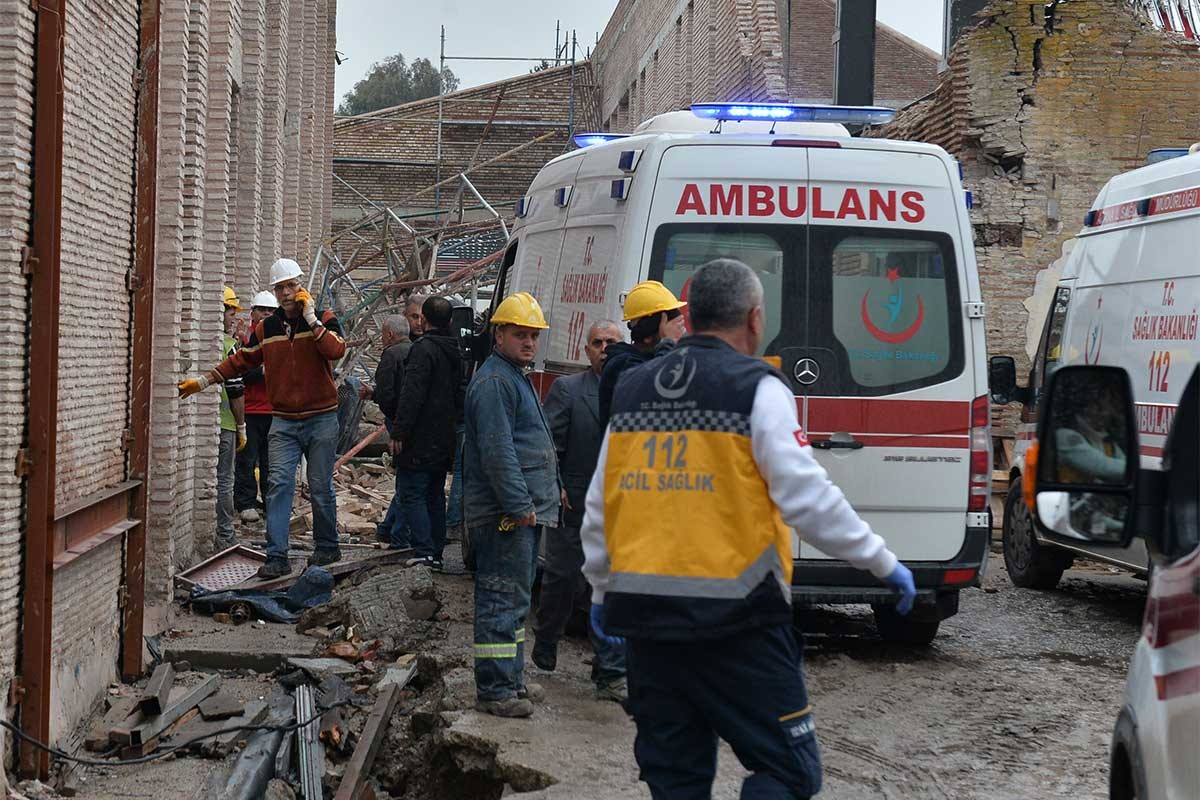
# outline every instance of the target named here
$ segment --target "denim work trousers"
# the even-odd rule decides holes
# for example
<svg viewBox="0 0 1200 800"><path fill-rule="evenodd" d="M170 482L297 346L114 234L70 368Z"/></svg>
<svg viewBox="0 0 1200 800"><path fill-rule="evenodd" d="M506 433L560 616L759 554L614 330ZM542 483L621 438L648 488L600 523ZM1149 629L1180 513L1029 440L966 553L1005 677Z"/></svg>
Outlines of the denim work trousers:
<svg viewBox="0 0 1200 800"><path fill-rule="evenodd" d="M790 626L772 626L718 639L673 642L629 638L627 648L629 700L627 708L636 721L635 753L642 780L648 784L653 800L709 800L716 769L718 736L728 742L744 767L753 773L742 782L741 800L805 800L821 789L821 762L802 672L802 647Z"/></svg>
<svg viewBox="0 0 1200 800"><path fill-rule="evenodd" d="M230 547L237 542L233 527L234 509L234 468L237 439L236 431L220 430L217 472L217 524L215 545L219 549Z"/></svg>
<svg viewBox="0 0 1200 800"><path fill-rule="evenodd" d="M269 461L269 447L268 438L273 417L268 414L247 414L245 418L247 429L247 444L243 451L236 454L234 501L237 512L260 507L258 498L260 491L264 506L268 495ZM260 472L256 483L254 472L256 466Z"/></svg>
<svg viewBox="0 0 1200 800"><path fill-rule="evenodd" d="M463 524L462 505L463 496L462 487L464 425L460 422L456 427L456 446L446 518L446 526L451 527L456 527Z"/></svg>
<svg viewBox="0 0 1200 800"><path fill-rule="evenodd" d="M446 539L445 472L433 472L398 470L396 477L396 494L400 504L399 513L407 524L414 556L442 560Z"/></svg>
<svg viewBox="0 0 1200 800"><path fill-rule="evenodd" d="M545 562L536 617L536 649L543 647L556 648L574 610L578 605L587 610L590 606L590 588L582 572L584 557L579 527L546 528L545 535ZM625 677L625 647L604 644L588 624L588 633L593 650L592 679L597 687L603 688Z"/></svg>
<svg viewBox="0 0 1200 800"><path fill-rule="evenodd" d="M408 519L404 513L398 484L384 518L377 526L377 530L380 536L384 538L391 547L398 549L403 549L411 546L411 539L408 524Z"/></svg>
<svg viewBox="0 0 1200 800"><path fill-rule="evenodd" d="M469 534L476 558L474 636L474 663L477 698L487 701L513 698L525 685L523 668L524 660L525 623L530 609L531 590L536 568L540 528L520 527L509 532L499 531L497 523L471 528Z"/></svg>
<svg viewBox="0 0 1200 800"><path fill-rule="evenodd" d="M333 488L333 470L338 433L338 419L336 411L298 420L275 417L268 437L271 456L269 488L267 502L267 554L269 558L287 558L289 543L289 526L294 498L296 470L303 456L307 462L307 479L312 501L315 548L319 551L338 550L338 539L336 527L336 501Z"/></svg>

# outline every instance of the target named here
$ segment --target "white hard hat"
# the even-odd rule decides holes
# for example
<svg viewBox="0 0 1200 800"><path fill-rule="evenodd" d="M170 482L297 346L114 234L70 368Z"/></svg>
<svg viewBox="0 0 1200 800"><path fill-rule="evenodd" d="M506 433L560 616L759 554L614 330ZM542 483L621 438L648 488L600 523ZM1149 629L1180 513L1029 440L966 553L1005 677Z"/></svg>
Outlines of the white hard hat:
<svg viewBox="0 0 1200 800"><path fill-rule="evenodd" d="M252 298L251 307L261 307L274 309L278 308L278 303L273 293L269 291L260 291Z"/></svg>
<svg viewBox="0 0 1200 800"><path fill-rule="evenodd" d="M300 267L296 261L288 258L280 258L272 264L270 272L270 285L273 287L279 283L295 278L299 278L302 274Z"/></svg>

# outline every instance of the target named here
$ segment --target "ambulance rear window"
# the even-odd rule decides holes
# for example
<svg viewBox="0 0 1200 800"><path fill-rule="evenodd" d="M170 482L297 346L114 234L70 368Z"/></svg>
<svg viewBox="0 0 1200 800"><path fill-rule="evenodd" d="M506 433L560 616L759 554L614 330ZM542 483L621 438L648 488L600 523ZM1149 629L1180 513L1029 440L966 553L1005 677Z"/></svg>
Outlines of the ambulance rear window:
<svg viewBox="0 0 1200 800"><path fill-rule="evenodd" d="M867 393L899 391L939 382L960 373L963 357L960 311L953 254L948 237L922 232L812 228L810 281L817 309L825 306L824 298L829 298L830 316L818 312L818 329L829 331L836 342L835 352L843 353L849 376L844 375L842 388L828 387L824 393Z"/></svg>
<svg viewBox="0 0 1200 800"><path fill-rule="evenodd" d="M648 277L660 280L685 300L690 277L707 261L724 257L740 259L755 270L763 284L766 328L760 355L777 356L798 394L833 396L879 396L952 380L964 370L965 352L957 271L951 237L939 232L859 227L720 223L691 223L661 225L656 232ZM800 382L800 361L816 367Z"/></svg>

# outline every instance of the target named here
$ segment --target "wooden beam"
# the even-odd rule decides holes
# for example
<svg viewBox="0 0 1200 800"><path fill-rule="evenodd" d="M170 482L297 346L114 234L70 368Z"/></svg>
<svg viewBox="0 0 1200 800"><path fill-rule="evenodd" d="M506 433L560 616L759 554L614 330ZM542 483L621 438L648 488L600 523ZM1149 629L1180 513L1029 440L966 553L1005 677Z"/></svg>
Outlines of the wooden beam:
<svg viewBox="0 0 1200 800"><path fill-rule="evenodd" d="M416 672L415 661L403 680L389 685L381 692L361 733L358 744L346 769L333 800L359 800L365 782L384 739L401 691Z"/></svg>

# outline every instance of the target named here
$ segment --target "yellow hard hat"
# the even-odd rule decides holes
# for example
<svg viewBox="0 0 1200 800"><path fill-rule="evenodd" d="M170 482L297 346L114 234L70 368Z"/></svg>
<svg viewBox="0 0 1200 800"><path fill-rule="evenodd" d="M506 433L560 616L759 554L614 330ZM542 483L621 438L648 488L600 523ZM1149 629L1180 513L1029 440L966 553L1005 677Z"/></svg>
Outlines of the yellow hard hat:
<svg viewBox="0 0 1200 800"><path fill-rule="evenodd" d="M661 282L653 280L649 280L638 284L628 293L624 302L623 311L623 321L630 321L640 319L658 313L682 308L688 304L678 300L672 292Z"/></svg>
<svg viewBox="0 0 1200 800"><path fill-rule="evenodd" d="M492 324L513 324L525 327L544 329L549 328L539 304L531 294L524 292L519 292L508 296L498 305L490 320Z"/></svg>
<svg viewBox="0 0 1200 800"><path fill-rule="evenodd" d="M223 304L228 307L230 307L239 312L243 310L235 291L232 287L225 286L223 292Z"/></svg>

